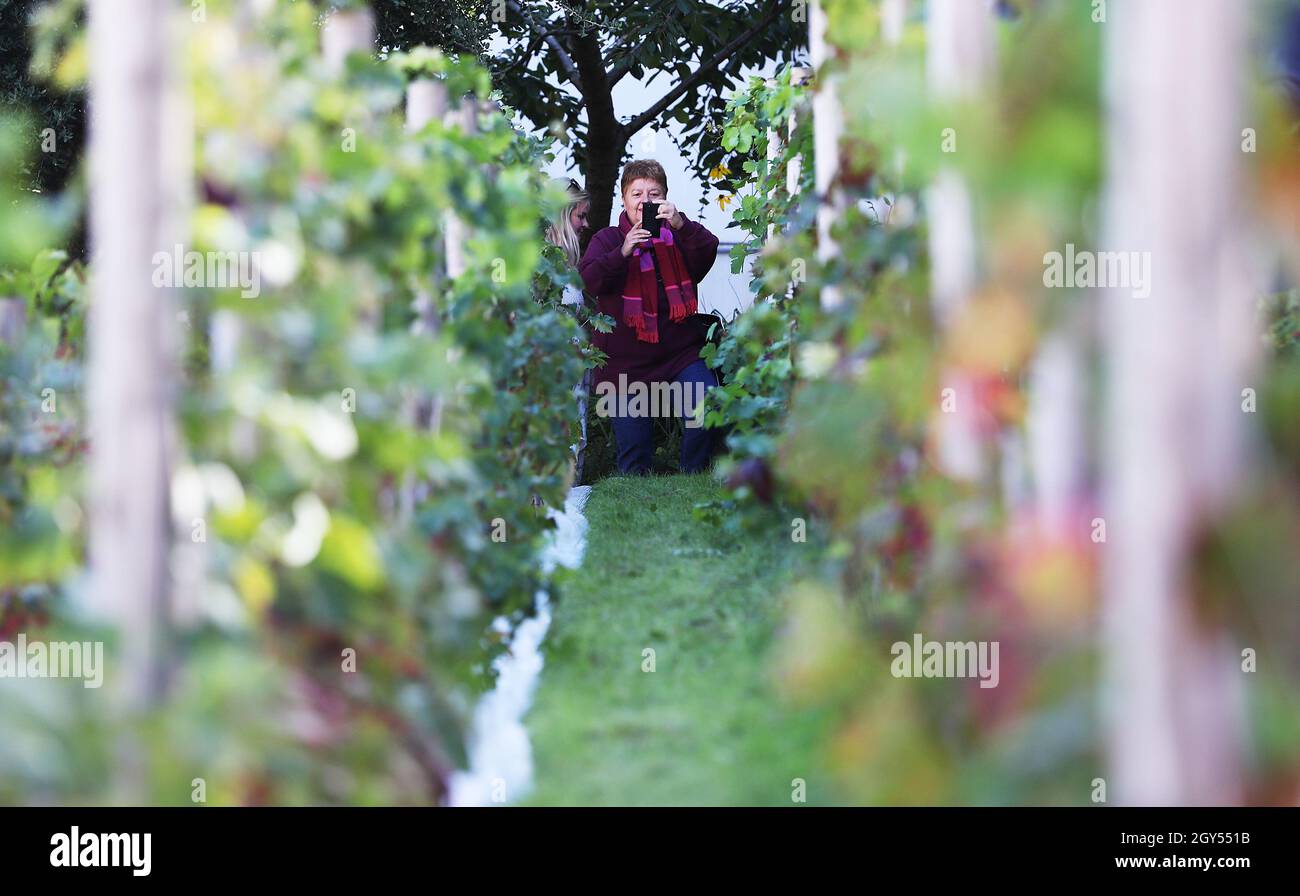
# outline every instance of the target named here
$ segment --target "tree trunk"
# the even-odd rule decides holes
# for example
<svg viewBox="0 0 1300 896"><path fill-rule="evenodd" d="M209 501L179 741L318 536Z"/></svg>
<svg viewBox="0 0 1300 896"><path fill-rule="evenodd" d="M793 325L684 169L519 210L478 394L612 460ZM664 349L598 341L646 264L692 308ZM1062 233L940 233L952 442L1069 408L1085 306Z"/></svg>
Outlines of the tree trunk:
<svg viewBox="0 0 1300 896"><path fill-rule="evenodd" d="M617 121L612 120L604 125L589 127L589 133L592 137L587 164L585 189L590 197L588 241L591 234L603 227L615 225L617 219L615 214L618 182L626 140Z"/></svg>
<svg viewBox="0 0 1300 896"><path fill-rule="evenodd" d="M583 97L588 119L587 143L588 149L585 190L590 194L589 229L582 242L584 252L590 236L596 231L613 223L613 211L617 180L628 135L614 113L612 91L601 54L599 41L593 31L570 38L570 53L578 69L580 80L578 86Z"/></svg>

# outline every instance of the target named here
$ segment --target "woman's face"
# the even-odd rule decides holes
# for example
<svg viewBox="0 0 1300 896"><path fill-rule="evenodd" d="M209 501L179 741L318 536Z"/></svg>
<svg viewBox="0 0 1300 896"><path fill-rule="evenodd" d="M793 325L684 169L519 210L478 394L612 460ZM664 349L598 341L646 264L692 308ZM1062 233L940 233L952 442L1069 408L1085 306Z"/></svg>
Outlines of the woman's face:
<svg viewBox="0 0 1300 896"><path fill-rule="evenodd" d="M573 208L570 214L570 222L576 233L580 234L588 228L588 216L590 205L590 201L582 201Z"/></svg>
<svg viewBox="0 0 1300 896"><path fill-rule="evenodd" d="M641 211L641 206L644 201L661 202L666 198L666 190L658 181L645 178L637 178L629 184L623 195L625 209L634 225L638 227L642 226Z"/></svg>

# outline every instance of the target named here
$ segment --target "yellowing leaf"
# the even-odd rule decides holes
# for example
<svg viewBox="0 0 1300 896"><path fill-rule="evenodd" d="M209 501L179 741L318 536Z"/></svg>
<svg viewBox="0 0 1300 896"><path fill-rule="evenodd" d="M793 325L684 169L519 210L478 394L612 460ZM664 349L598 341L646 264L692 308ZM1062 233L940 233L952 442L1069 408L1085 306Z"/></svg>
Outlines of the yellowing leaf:
<svg viewBox="0 0 1300 896"><path fill-rule="evenodd" d="M235 586L249 608L254 614L261 615L275 596L275 579L265 564L259 561L245 558L235 568L233 577Z"/></svg>
<svg viewBox="0 0 1300 896"><path fill-rule="evenodd" d="M787 595L788 612L785 630L777 645L773 670L778 692L793 702L814 702L827 697L850 680L849 671L860 662L864 647L854 633L853 626L846 623L842 607L836 595L819 583L806 581L795 584Z"/></svg>
<svg viewBox="0 0 1300 896"><path fill-rule="evenodd" d="M330 519L330 526L325 536L316 562L323 568L335 573L358 589L372 590L380 586L384 580L383 562L378 548L369 531L354 519L334 513Z"/></svg>
<svg viewBox="0 0 1300 896"><path fill-rule="evenodd" d="M997 289L975 296L963 309L949 334L948 356L955 365L967 370L986 373L1000 373L1006 368L1015 369L1025 363L1034 347L1034 323L1024 300L1013 292Z"/></svg>
<svg viewBox="0 0 1300 896"><path fill-rule="evenodd" d="M71 90L82 86L87 82L88 68L88 54L87 43L84 38L78 38L71 43L65 53L57 64L54 74L55 83L61 90Z"/></svg>

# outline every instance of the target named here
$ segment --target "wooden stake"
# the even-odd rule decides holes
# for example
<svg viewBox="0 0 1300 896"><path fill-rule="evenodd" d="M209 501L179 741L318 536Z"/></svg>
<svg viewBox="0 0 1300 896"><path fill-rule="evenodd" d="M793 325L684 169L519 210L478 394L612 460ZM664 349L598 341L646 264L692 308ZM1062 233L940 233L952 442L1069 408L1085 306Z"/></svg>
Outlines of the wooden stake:
<svg viewBox="0 0 1300 896"><path fill-rule="evenodd" d="M114 675L130 709L141 712L154 706L163 694L170 542L168 440L174 429L172 391L175 378L172 330L176 324L172 292L152 285L153 253L171 250L177 241L176 218L167 206L177 195L164 146L174 136L166 114L170 4L163 0L93 0L90 6L90 242L93 249L87 363L90 451L89 550L92 600L114 620L121 632L120 668Z"/></svg>
<svg viewBox="0 0 1300 896"><path fill-rule="evenodd" d="M347 56L354 52L365 52L373 49L375 32L373 12L368 8L337 11L330 15L322 28L322 55L327 66L332 72L342 72Z"/></svg>
<svg viewBox="0 0 1300 896"><path fill-rule="evenodd" d="M1104 622L1109 765L1113 801L1128 804L1233 804L1243 799L1240 767L1244 726L1240 659L1224 631L1196 622L1187 577L1194 533L1232 492L1243 466L1245 422L1238 399L1253 354L1253 300L1263 282L1245 259L1239 140L1249 6L1233 0L1186 0L1180 4L1146 3L1113 4L1105 31L1108 155L1104 239L1106 249L1150 253L1148 290L1130 282L1103 289L1103 335L1108 364L1105 460Z"/></svg>
<svg viewBox="0 0 1300 896"><path fill-rule="evenodd" d="M812 99L814 137L815 190L819 201L816 217L818 240L817 257L824 262L836 256L839 251L831 236L832 223L838 218L842 205L841 195L834 186L839 167L839 142L844 129L843 117L832 76L826 65L830 54L825 35L828 19L820 1L814 0L809 10L809 39L810 61L818 83ZM832 285L823 288L820 297L822 307L829 310L838 307L843 300L840 290Z"/></svg>

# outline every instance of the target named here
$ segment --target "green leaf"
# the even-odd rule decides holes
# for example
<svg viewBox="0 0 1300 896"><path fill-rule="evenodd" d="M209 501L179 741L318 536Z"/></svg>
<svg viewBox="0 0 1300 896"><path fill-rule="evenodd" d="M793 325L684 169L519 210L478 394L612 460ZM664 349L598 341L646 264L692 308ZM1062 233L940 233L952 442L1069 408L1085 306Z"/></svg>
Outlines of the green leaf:
<svg viewBox="0 0 1300 896"><path fill-rule="evenodd" d="M368 529L357 521L335 511L330 518L330 526L323 539L317 562L322 568L333 572L358 589L369 591L377 589L384 582L384 570L381 555Z"/></svg>

